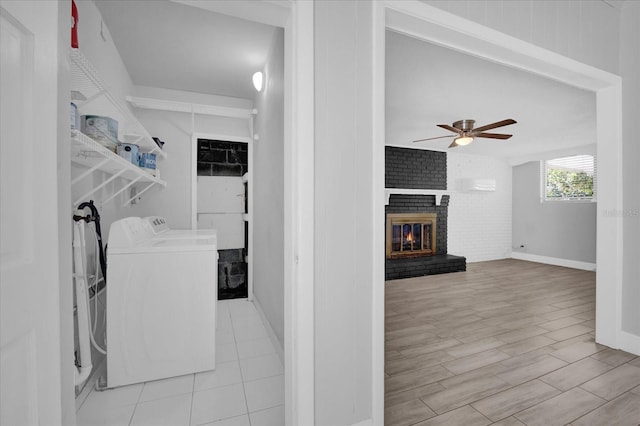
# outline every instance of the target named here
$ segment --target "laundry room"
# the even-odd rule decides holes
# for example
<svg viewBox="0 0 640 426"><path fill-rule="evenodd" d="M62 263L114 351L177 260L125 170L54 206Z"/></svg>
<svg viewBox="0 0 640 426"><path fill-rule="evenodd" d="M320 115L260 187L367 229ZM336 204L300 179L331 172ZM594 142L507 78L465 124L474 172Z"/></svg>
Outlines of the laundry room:
<svg viewBox="0 0 640 426"><path fill-rule="evenodd" d="M71 196L73 207L75 381L78 424L127 418L124 424L152 423L158 415L174 416L177 424L201 424L226 418L279 418L284 415L284 166L284 28L222 13L210 2L73 0L72 7L74 23L70 53L71 97Z"/></svg>

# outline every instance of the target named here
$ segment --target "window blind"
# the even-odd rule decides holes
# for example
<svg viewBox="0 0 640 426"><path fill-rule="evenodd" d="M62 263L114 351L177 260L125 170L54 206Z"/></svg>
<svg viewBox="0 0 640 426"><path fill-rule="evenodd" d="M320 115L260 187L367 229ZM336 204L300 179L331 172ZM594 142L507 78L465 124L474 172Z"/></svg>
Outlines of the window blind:
<svg viewBox="0 0 640 426"><path fill-rule="evenodd" d="M596 157L591 155L577 155L575 156L565 157L548 160L542 162L541 172L542 182L542 197L543 201L562 200L583 200L596 201L597 175L597 166Z"/></svg>

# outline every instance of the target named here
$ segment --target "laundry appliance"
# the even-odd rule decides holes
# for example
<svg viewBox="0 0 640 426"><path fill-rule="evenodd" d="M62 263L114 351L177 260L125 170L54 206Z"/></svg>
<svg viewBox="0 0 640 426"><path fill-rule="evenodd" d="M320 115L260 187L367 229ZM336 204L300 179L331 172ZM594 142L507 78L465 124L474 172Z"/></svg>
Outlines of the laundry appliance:
<svg viewBox="0 0 640 426"><path fill-rule="evenodd" d="M212 229L185 230L183 229L170 229L165 218L161 216L148 216L143 219L155 237L163 239L189 238L191 237L199 239L202 238L210 238L217 235L216 230Z"/></svg>
<svg viewBox="0 0 640 426"><path fill-rule="evenodd" d="M206 236L195 237L184 234L177 238L158 238L143 219L138 217L129 217L113 223L110 228L107 253L107 268L109 279L107 293L107 388L120 386L215 369L215 343L217 288L217 240L215 231Z"/></svg>

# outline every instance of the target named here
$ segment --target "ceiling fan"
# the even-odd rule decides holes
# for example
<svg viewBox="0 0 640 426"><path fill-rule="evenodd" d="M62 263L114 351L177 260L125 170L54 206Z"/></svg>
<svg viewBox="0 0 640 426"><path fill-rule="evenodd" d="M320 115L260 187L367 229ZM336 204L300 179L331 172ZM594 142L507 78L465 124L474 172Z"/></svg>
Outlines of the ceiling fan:
<svg viewBox="0 0 640 426"><path fill-rule="evenodd" d="M457 135L451 135L415 140L412 142L418 142L443 138L455 137L455 138L448 148L467 145L471 143L477 137L507 140L513 136L511 134L487 133L485 131L517 123L514 119L508 119L475 128L474 127L475 120L468 119L454 122L452 126L444 124L437 124L438 127L454 132Z"/></svg>

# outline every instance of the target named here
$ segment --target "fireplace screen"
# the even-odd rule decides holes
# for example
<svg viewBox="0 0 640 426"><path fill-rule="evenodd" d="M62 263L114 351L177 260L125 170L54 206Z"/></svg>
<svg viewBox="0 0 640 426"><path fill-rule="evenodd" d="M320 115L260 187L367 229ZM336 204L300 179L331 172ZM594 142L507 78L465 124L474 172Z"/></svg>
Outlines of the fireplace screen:
<svg viewBox="0 0 640 426"><path fill-rule="evenodd" d="M436 251L436 221L437 215L434 213L403 213L401 214L388 214L386 226L386 252L387 258L409 257L413 257L429 255L434 255Z"/></svg>

